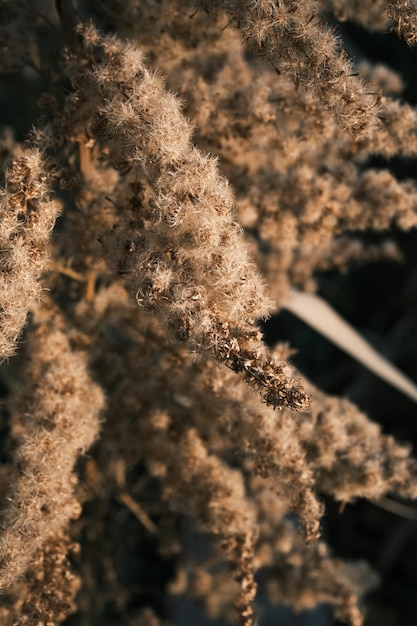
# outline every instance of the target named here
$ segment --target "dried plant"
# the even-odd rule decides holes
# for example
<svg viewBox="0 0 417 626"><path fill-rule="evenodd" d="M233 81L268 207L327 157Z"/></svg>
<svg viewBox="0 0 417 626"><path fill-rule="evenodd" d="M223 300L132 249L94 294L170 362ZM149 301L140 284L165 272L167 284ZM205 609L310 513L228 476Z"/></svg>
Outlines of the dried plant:
<svg viewBox="0 0 417 626"><path fill-rule="evenodd" d="M364 623L360 600L375 578L365 563L345 564L319 539L324 495L346 504L360 498L376 500L390 493L406 498L417 498L417 463L407 446L398 443L350 402L321 393L288 362L292 350L280 343L273 351L264 343L259 322L285 306L292 289L314 291L317 272L330 269L345 270L349 263L401 258L401 251L390 241L367 246L357 232L417 226L417 187L414 180L398 180L391 171L371 167L371 158L417 155L417 111L393 97L404 87L395 72L363 61L355 68L326 18L351 19L371 28L390 28L412 45L417 39L417 10L413 2L253 0L184 1L146 0L79 2L76 10L68 0L34 6L2 0L2 72L37 72L42 78L41 116L24 143L5 126L1 141L3 184L0 199L0 353L10 390L8 432L2 467L3 503L0 548L1 624L54 625L78 610L79 624L89 624L90 605L113 606L115 624L163 624L150 607L135 604L135 592L117 573L117 551L111 540L116 502L122 502L142 524L144 537L158 543L160 553L175 559L176 571L165 592L197 599L210 616L250 626L255 624L257 577L273 602L287 602L298 610L329 602L337 618L353 626ZM195 532L211 540L212 552L202 558L186 544ZM179 520L188 520L190 533L182 531Z"/></svg>

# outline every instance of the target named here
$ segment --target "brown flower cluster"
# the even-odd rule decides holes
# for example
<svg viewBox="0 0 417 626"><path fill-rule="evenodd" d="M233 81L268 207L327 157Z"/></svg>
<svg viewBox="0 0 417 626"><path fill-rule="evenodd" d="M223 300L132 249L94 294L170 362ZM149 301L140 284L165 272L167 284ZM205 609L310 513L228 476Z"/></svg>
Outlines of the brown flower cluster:
<svg viewBox="0 0 417 626"><path fill-rule="evenodd" d="M337 618L353 626L364 623L359 601L374 577L364 563L343 564L319 538L323 493L342 503L394 494L417 499L417 460L349 401L322 394L288 363L288 347L267 348L257 323L282 307L291 289L314 290L314 272L346 268L350 262L400 257L400 251L388 241L367 247L353 232L417 226L417 186L413 180L398 180L390 171L367 166L370 158L417 155L417 112L393 97L402 90L401 80L389 69L361 62L356 68L325 18L352 19L372 28L391 28L412 45L417 39L417 10L412 1L150 0L78 2L78 13L68 0L33 6L2 0L0 70L42 77L41 117L25 142L3 127L0 149L4 180L0 196L0 355L9 385L8 434L1 465L2 507L0 542L0 616L4 625L53 626L78 611L79 624L88 624L91 606L112 607L114 622L131 626L163 624L151 607L136 603L137 590L120 576L120 559L113 538L121 518L115 503L140 522L144 536L177 565L164 592L196 599L210 616L248 626L255 624L257 573L261 572L271 601L288 603L298 610L330 602ZM189 543L207 539L203 555Z"/></svg>

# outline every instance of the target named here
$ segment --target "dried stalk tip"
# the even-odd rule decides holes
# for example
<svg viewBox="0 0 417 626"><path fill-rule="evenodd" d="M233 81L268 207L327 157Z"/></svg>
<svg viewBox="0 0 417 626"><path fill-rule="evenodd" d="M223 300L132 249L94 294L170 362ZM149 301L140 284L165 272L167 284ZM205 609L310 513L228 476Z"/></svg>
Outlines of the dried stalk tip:
<svg viewBox="0 0 417 626"><path fill-rule="evenodd" d="M42 289L40 281L42 274L48 266L48 246L52 230L59 212L59 203L52 199L49 190L53 175L53 170L43 154L38 149L26 150L24 155L12 161L5 171L5 187L0 192L0 362L14 354L17 341L26 322L27 315L32 305L40 298Z"/></svg>

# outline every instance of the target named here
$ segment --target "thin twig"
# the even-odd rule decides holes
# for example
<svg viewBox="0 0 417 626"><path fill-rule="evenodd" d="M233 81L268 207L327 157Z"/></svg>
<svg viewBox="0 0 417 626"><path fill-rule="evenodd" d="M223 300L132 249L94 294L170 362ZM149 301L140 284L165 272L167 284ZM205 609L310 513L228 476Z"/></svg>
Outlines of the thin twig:
<svg viewBox="0 0 417 626"><path fill-rule="evenodd" d="M159 534L159 530L157 527L147 514L137 502L126 492L122 492L118 494L119 498L135 516L146 529L150 532L155 535Z"/></svg>
<svg viewBox="0 0 417 626"><path fill-rule="evenodd" d="M57 272L61 274L69 277L79 282L87 282L87 278L81 274L70 268L62 265L57 262L53 264L52 269Z"/></svg>
<svg viewBox="0 0 417 626"><path fill-rule="evenodd" d="M400 503L391 499L387 497L383 497L376 501L372 501L373 504L398 516L417 522L417 509L411 506Z"/></svg>

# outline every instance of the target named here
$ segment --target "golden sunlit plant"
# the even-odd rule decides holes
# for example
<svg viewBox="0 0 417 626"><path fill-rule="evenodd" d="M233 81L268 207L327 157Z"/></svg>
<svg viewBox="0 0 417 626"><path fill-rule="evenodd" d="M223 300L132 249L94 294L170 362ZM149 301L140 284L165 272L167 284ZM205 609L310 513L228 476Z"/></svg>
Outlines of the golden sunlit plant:
<svg viewBox="0 0 417 626"><path fill-rule="evenodd" d="M53 626L77 611L85 625L91 603L115 603L120 622L130 626L161 623L150 608L131 609L134 592L116 573L117 557L111 544L112 498L125 504L167 556L175 556L177 570L165 593L196 598L210 616L247 626L255 624L257 572L263 571L270 600L289 603L298 610L330 602L337 618L353 626L364 623L359 600L375 578L364 563L346 564L334 557L320 537L323 493L344 504L361 497L376 500L392 492L404 498L417 498L417 465L408 446L397 443L348 400L324 395L287 362L292 350L284 343L268 349L257 324L274 312L286 307L321 329L335 317L313 300L314 272L346 268L351 261L399 260L400 250L390 242L368 245L351 232L417 226L417 187L413 180L398 181L389 170L371 168L369 158L417 155L417 111L393 97L403 89L400 78L386 67L352 63L325 16L394 30L411 45L417 40L417 11L412 1L288 0L102 0L95 2L43 1L35 6L2 0L2 72L35 72L42 77L41 116L24 143L4 127L1 142L3 181L0 204L0 354L9 388L9 433L1 472L3 500L0 546L0 623ZM414 398L416 390L362 343L350 351ZM189 552L179 524L168 526L171 519L185 519L214 546L207 560ZM79 554L80 533L100 548ZM108 572L102 599L95 566ZM151 499L142 498L144 485L156 485ZM355 340L338 324L335 333Z"/></svg>

